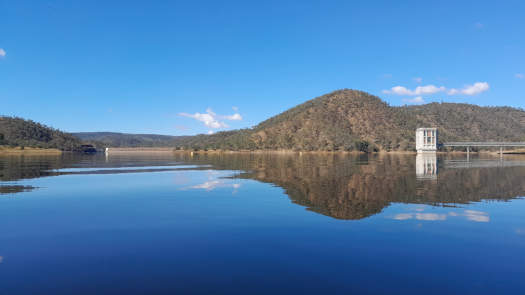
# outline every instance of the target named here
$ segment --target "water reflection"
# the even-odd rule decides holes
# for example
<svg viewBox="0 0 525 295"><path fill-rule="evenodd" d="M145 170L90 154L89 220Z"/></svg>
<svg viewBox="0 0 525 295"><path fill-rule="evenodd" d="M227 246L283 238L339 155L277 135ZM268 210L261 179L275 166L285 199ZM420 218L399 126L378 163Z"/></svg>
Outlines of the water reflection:
<svg viewBox="0 0 525 295"><path fill-rule="evenodd" d="M437 179L438 169L437 157L436 153L418 153L416 157L416 177L419 179Z"/></svg>
<svg viewBox="0 0 525 295"><path fill-rule="evenodd" d="M315 212L340 219L361 219L379 213L386 207L393 203L425 204L444 207L456 207L473 202L484 200L508 200L525 195L525 184L522 180L525 175L525 167L521 166L504 167L493 164L480 167L473 165L468 169L437 168L439 161L435 154L417 158L412 155L322 155L308 154L300 156L296 154L198 154L191 157L181 154L176 156L179 161L185 162L211 165L213 169L236 170L247 171L234 177L258 180L282 187L293 202ZM471 220L488 221L488 215L465 212L460 215ZM428 219L444 220L443 216L426 215L422 213L403 216L418 219ZM431 179L435 181L417 181L421 179Z"/></svg>
<svg viewBox="0 0 525 295"><path fill-rule="evenodd" d="M305 154L285 153L281 154L259 153L210 153L197 154L178 153L173 155L108 157L104 155L86 156L65 155L56 157L0 157L0 178L4 183L0 190L3 194L28 191L33 188L24 184L16 183L17 180L48 176L79 174L107 174L126 173L175 172L190 170L207 170L207 180L192 186L175 179L174 184L183 189L210 191L220 188L230 188L234 194L240 188L240 184L231 180L240 179L252 179L281 187L293 203L303 206L311 211L339 219L362 219L378 213L393 203L420 204L444 207L459 207L463 204L485 200L508 200L525 195L525 161L518 157L501 160L474 159L467 161L462 157L448 156L438 156L430 154L415 155L390 155ZM424 215L428 212L408 212L395 219L443 220L444 216ZM489 217L483 214L464 212L458 214L473 221L489 221ZM219 170L237 171L231 173L229 179L213 174Z"/></svg>
<svg viewBox="0 0 525 295"><path fill-rule="evenodd" d="M431 213L425 212L424 213L425 209L421 209L421 211L417 212L398 213L392 217L392 219L399 220L409 220L432 221L444 221L450 218L463 218L468 221L479 222L490 222L490 217L487 212L485 212L474 210L461 210L451 211L447 213Z"/></svg>
<svg viewBox="0 0 525 295"><path fill-rule="evenodd" d="M11 194L15 193L31 191L32 190L36 188L32 186L18 185L0 185L0 194Z"/></svg>

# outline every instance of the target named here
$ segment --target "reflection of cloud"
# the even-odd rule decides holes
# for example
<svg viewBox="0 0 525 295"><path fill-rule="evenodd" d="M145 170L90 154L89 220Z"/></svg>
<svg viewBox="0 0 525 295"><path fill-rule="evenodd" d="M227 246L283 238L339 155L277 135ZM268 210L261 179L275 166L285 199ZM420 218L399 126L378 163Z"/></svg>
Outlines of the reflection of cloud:
<svg viewBox="0 0 525 295"><path fill-rule="evenodd" d="M426 213L416 213L415 215L415 219L420 220L434 221L441 220L446 220L447 216L444 214Z"/></svg>
<svg viewBox="0 0 525 295"><path fill-rule="evenodd" d="M2 257L4 256L0 256L0 264L3 263L4 258Z"/></svg>
<svg viewBox="0 0 525 295"><path fill-rule="evenodd" d="M450 212L447 214L425 213L400 213L394 216L393 219L398 220L409 220L411 219L429 221L440 221L447 220L447 216L454 217L465 217L467 220L477 222L489 222L490 218L486 212L471 210L464 210L464 213ZM419 207L410 210L422 212L425 210Z"/></svg>
<svg viewBox="0 0 525 295"><path fill-rule="evenodd" d="M412 219L413 215L412 213L400 213L402 214L398 214L394 216L394 219L397 220L403 220Z"/></svg>
<svg viewBox="0 0 525 295"><path fill-rule="evenodd" d="M217 180L211 180L204 183L190 187L190 189L203 189L207 191L211 191L215 189L220 187L224 188L228 188L230 187L234 189L232 193L236 193L238 188L242 187L240 183L229 184L224 182L225 181Z"/></svg>
<svg viewBox="0 0 525 295"><path fill-rule="evenodd" d="M477 211L471 210L465 210L464 212L465 214L464 215L468 220L478 222L489 222L490 220L490 218L486 212Z"/></svg>
<svg viewBox="0 0 525 295"><path fill-rule="evenodd" d="M394 216L395 221L396 220L407 220L412 219L430 221L437 221L446 220L447 216L445 214L425 213L401 213Z"/></svg>
<svg viewBox="0 0 525 295"><path fill-rule="evenodd" d="M202 184L193 186L190 188L197 189L204 189L208 191L214 190L216 188L220 185L220 181L216 180L214 181L208 181Z"/></svg>

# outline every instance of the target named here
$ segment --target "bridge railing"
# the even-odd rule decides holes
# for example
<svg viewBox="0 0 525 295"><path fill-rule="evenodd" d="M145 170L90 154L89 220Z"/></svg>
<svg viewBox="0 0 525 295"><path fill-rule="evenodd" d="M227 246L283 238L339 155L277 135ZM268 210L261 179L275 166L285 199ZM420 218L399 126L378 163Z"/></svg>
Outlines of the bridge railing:
<svg viewBox="0 0 525 295"><path fill-rule="evenodd" d="M445 142L447 143L443 143L439 146L446 147L525 147L525 142Z"/></svg>

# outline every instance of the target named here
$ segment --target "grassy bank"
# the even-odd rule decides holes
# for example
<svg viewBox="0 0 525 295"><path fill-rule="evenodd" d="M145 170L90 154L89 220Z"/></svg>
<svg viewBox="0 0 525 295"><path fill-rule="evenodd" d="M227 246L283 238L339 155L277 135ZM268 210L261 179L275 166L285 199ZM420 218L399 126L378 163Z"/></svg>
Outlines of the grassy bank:
<svg viewBox="0 0 525 295"><path fill-rule="evenodd" d="M23 155L27 154L36 155L59 155L63 152L61 150L55 149L31 148L33 147L18 147L0 146L0 155Z"/></svg>

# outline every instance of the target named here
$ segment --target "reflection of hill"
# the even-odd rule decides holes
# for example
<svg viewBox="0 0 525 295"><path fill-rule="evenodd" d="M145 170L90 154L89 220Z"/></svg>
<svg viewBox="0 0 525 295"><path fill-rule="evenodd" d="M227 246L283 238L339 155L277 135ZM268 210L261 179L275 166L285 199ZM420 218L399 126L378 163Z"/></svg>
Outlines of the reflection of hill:
<svg viewBox="0 0 525 295"><path fill-rule="evenodd" d="M28 191L30 191L34 189L35 188L31 186L13 185L0 185L0 194L10 194Z"/></svg>
<svg viewBox="0 0 525 295"><path fill-rule="evenodd" d="M506 200L525 194L525 184L522 180L525 175L525 167L495 168L441 169L436 181L417 181L415 173L415 157L411 155L388 155L362 156L332 154L328 155L268 154L201 154L191 158L186 155L178 155L181 160L201 164L210 164L217 169L239 170L248 171L240 176L274 184L282 187L294 203L304 206L315 212L341 219L360 219L378 213L392 202L441 205L446 204L450 205L479 201L483 199Z"/></svg>

